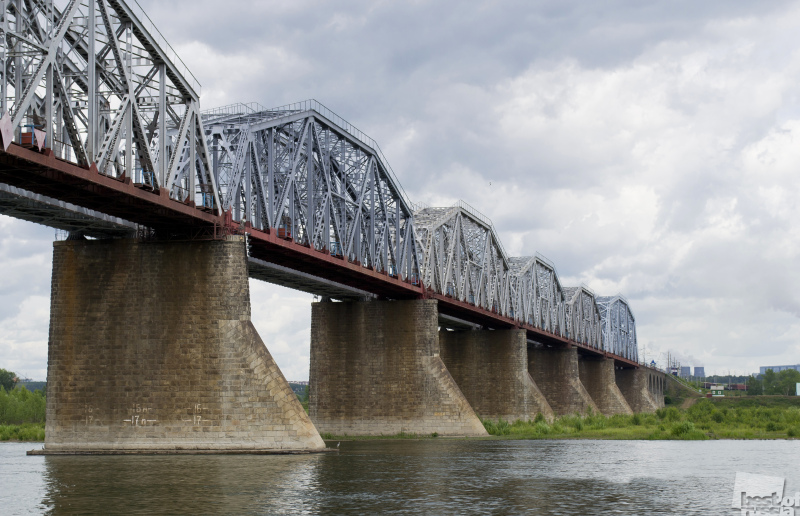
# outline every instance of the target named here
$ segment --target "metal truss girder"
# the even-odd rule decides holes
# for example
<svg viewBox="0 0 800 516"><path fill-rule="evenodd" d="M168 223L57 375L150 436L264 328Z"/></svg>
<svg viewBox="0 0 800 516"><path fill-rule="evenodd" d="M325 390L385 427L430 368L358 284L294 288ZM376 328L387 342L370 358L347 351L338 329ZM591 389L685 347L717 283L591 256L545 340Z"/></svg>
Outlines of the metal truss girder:
<svg viewBox="0 0 800 516"><path fill-rule="evenodd" d="M223 210L232 210L234 220L246 220L259 229L274 228L284 237L321 251L340 256L369 268L413 281L418 277L417 253L415 249L412 213L380 157L374 150L315 109L288 112L238 105L203 113L206 145L214 150Z"/></svg>
<svg viewBox="0 0 800 516"><path fill-rule="evenodd" d="M600 324L600 315L594 293L585 286L569 287L564 288L566 304L565 303L568 338L598 349L604 349Z"/></svg>
<svg viewBox="0 0 800 516"><path fill-rule="evenodd" d="M311 109L293 112L267 119L267 120L249 124L250 130L255 133L289 124L312 117L323 125L330 127L337 127L336 123L329 119L321 112ZM361 149L365 154L374 156L384 170L387 168L378 152L360 139L350 134L346 130L342 129L339 135L351 145ZM209 125L215 125L236 124L236 119L243 117L239 115L230 115L216 118L206 115ZM410 211L407 201L399 192L399 188L391 177L386 177L394 195L400 199L403 210Z"/></svg>
<svg viewBox="0 0 800 516"><path fill-rule="evenodd" d="M157 188L165 186L164 170L167 163L179 162L184 148L177 142L168 142L165 119L182 120L191 108L198 125L190 129L195 141L203 132L197 106L200 86L138 5L115 0L49 0L44 2L26 1L18 3L2 2L5 37L0 38L0 52L8 66L0 68L2 106L10 115L16 139L28 128L46 131L46 145L60 158L86 166L95 162L100 173L119 178L126 174L134 180ZM205 144L189 149L189 154L199 157L198 166L189 167L199 177L183 177L189 190L196 185L213 185ZM201 191L182 191L182 198L196 199L202 194L203 202L213 197L215 207L220 208L215 188L205 187ZM155 98L158 111L140 108ZM160 145L166 150L155 155L150 153ZM137 67L148 67L144 76L136 72ZM10 33L19 31L19 38Z"/></svg>
<svg viewBox="0 0 800 516"><path fill-rule="evenodd" d="M425 206L416 210L414 217L417 246L420 253L421 275L425 285L437 293L492 311L516 321L522 325L528 325L599 351L612 353L633 361L638 359L635 338L635 321L626 302L619 296L612 298L598 298L585 286L568 288L562 286L554 266L543 257L537 256L507 258L494 228L489 220L463 202L450 207L433 208Z"/></svg>
<svg viewBox="0 0 800 516"><path fill-rule="evenodd" d="M634 361L638 361L638 344L636 334L635 319L626 299L620 295L615 296L597 297L597 303L600 313L603 336L607 351Z"/></svg>

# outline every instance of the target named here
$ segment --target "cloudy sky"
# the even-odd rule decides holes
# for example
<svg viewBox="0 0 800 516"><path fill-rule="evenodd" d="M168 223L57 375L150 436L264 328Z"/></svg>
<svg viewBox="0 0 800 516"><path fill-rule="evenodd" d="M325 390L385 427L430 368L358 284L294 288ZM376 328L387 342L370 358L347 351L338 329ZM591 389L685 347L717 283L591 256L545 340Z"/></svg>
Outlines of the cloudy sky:
<svg viewBox="0 0 800 516"><path fill-rule="evenodd" d="M585 283L599 294L623 293L630 300L637 322L640 352L657 359L669 351L683 358L684 365L704 365L707 372L755 372L759 366L800 363L800 207L800 2L762 0L650 1L404 1L272 2L191 0L141 0L143 6L203 85L202 107L254 101L270 107L314 97L378 141L412 201L442 206L463 198L493 220L510 255L542 254L554 261L565 285ZM0 216L0 366L43 380L46 373L49 290L53 230ZM253 321L288 379L308 379L310 296L252 281Z"/></svg>

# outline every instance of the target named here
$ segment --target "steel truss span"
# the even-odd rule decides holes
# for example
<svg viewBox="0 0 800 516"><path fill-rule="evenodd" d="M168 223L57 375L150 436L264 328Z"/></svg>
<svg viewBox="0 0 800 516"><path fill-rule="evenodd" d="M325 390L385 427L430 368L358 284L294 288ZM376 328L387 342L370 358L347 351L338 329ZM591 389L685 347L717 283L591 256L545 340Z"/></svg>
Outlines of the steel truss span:
<svg viewBox="0 0 800 516"><path fill-rule="evenodd" d="M603 297L597 297L597 305L600 311L604 347L611 353L633 360L638 360L638 347L635 320L627 300L620 295L615 296Z"/></svg>
<svg viewBox="0 0 800 516"><path fill-rule="evenodd" d="M464 202L445 208L411 204L375 141L314 100L271 109L255 104L237 104L201 112L199 84L135 0L0 0L0 131L6 149L12 140L21 147L44 149L45 156L80 165L80 182L59 183L51 177L46 185L4 170L7 179L33 191L3 188L1 211L56 227L77 228L95 236L127 234L133 226L119 215L151 228L212 224L214 236L220 224L252 229L252 246L260 246L250 265L256 277L342 299L357 297L435 295L457 312L448 316L466 326L485 320L530 329L557 340L576 343L590 352L609 353L633 362L638 360L635 321L627 301L622 296L598 297L587 287L563 287L553 264L541 256L509 257L489 219ZM110 191L129 204L110 207L96 196ZM94 195L86 209L79 208L82 194ZM79 184L95 184L82 190Z"/></svg>
<svg viewBox="0 0 800 516"><path fill-rule="evenodd" d="M348 131L349 125L316 101L305 102L269 110L256 104L238 104L204 112L202 116L207 144L211 150L213 175L218 185L223 211L232 210L234 220L249 222L256 229L276 228L279 236L401 279L416 281L419 271L411 211L399 186L374 142L360 132Z"/></svg>
<svg viewBox="0 0 800 516"><path fill-rule="evenodd" d="M0 108L5 116L0 124L13 134L14 142L50 148L58 158L96 168L99 173L116 178L125 178L154 189L166 189L172 198L220 209L213 182L199 109L199 84L136 2L117 0L2 0L1 4L0 71Z"/></svg>
<svg viewBox="0 0 800 516"><path fill-rule="evenodd" d="M462 201L451 207L417 206L414 218L422 281L426 287L449 298L468 303L511 319L522 325L528 325L601 351L613 353L633 361L638 360L635 332L635 322L627 302L621 296L598 298L587 286L563 287L554 266L542 256L508 257L489 219Z"/></svg>

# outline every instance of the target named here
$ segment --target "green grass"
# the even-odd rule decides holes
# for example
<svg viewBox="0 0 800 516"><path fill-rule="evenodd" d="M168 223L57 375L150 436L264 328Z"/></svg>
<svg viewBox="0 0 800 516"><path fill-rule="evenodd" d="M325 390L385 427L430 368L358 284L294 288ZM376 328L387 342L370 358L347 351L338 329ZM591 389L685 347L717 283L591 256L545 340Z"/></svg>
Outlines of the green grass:
<svg viewBox="0 0 800 516"><path fill-rule="evenodd" d="M793 407L800 408L800 396L774 396L770 395L756 396L741 396L729 397L726 393L725 397L712 398L708 399L719 409L726 408L751 408L755 407L770 408L788 408Z"/></svg>
<svg viewBox="0 0 800 516"><path fill-rule="evenodd" d="M27 423L20 425L0 425L0 441L44 441L45 435L44 423Z"/></svg>
<svg viewBox="0 0 800 516"><path fill-rule="evenodd" d="M548 424L542 417L532 421L503 421L482 420L489 435L510 439L599 439L674 440L737 439L773 439L800 438L800 400L767 402L767 406L758 405L758 400L720 403L716 400L702 399L685 411L672 405L661 409L653 414L642 414L606 416L596 414L563 416Z"/></svg>

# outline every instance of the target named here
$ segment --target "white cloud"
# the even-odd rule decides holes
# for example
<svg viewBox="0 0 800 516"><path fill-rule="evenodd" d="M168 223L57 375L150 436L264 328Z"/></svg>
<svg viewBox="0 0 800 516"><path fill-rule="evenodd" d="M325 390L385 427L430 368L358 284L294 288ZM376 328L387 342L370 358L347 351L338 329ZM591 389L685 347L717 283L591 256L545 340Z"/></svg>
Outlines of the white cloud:
<svg viewBox="0 0 800 516"><path fill-rule="evenodd" d="M13 371L19 375L39 379L46 378L47 347L49 324L49 296L32 295L23 298L19 305L17 313L12 316L0 320L0 327L4 328L0 336L0 363L2 368Z"/></svg>
<svg viewBox="0 0 800 516"><path fill-rule="evenodd" d="M251 308L251 319L265 345L287 380L307 380L309 376L311 303L313 296L301 292L251 279L250 284Z"/></svg>

